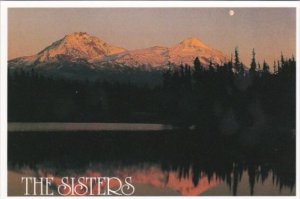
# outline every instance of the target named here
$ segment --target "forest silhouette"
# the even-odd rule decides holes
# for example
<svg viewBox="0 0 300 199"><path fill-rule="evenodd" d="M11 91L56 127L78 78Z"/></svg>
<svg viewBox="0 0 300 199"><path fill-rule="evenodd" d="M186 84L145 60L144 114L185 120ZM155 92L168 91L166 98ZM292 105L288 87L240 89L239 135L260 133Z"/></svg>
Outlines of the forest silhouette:
<svg viewBox="0 0 300 199"><path fill-rule="evenodd" d="M212 129L217 128L225 133L231 133L239 131L243 127L255 127L275 126L295 129L295 100L296 62L293 57L288 59L282 55L279 61L274 62L272 74L268 64L264 61L262 65L256 62L254 49L249 71L241 61L240 63L238 50L236 48L234 57L228 62L221 65L214 65L211 60L209 66L203 66L198 57L194 60L194 66L183 65L177 66L170 63L168 68L160 73L156 71L154 75L160 75L161 82L155 81L151 83L137 83L127 74L127 80L113 81L102 80L92 81L82 81L42 75L33 69L29 71L19 70L10 70L8 77L8 122L121 122L166 123L185 128L189 127L205 129Z"/></svg>

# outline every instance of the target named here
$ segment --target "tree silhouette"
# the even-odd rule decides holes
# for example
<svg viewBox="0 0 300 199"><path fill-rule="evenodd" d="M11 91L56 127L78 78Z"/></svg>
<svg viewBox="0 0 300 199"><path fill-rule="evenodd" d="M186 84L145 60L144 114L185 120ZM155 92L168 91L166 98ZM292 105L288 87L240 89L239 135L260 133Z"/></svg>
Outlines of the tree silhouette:
<svg viewBox="0 0 300 199"><path fill-rule="evenodd" d="M234 65L235 72L238 74L241 72L241 65L239 57L238 47L236 47L235 50Z"/></svg>
<svg viewBox="0 0 300 199"><path fill-rule="evenodd" d="M252 74L256 72L257 64L256 63L255 54L256 56L255 51L253 47L252 53L252 57L250 66L250 70L249 70L251 74L252 72Z"/></svg>
<svg viewBox="0 0 300 199"><path fill-rule="evenodd" d="M202 66L199 58L197 56L194 61L194 76L196 80L199 80L202 72L203 71L203 67Z"/></svg>
<svg viewBox="0 0 300 199"><path fill-rule="evenodd" d="M263 65L263 73L265 74L269 74L270 73L269 68L269 66L264 60Z"/></svg>

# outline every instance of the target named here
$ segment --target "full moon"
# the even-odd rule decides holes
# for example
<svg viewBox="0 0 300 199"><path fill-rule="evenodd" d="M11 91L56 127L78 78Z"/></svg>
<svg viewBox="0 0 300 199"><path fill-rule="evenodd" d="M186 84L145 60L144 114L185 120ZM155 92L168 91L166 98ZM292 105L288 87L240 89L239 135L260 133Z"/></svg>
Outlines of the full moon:
<svg viewBox="0 0 300 199"><path fill-rule="evenodd" d="M230 16L233 16L235 14L234 10L230 10L229 13Z"/></svg>

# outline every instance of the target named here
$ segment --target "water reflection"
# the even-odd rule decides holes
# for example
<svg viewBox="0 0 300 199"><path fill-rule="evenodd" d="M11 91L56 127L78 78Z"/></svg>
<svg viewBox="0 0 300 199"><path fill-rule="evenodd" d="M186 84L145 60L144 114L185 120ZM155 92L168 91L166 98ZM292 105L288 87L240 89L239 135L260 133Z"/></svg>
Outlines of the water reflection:
<svg viewBox="0 0 300 199"><path fill-rule="evenodd" d="M264 179L259 176L253 177L249 169L248 171L245 170L239 174L231 173L230 179L237 182L233 187L228 186L228 182L224 181L214 174L210 178L202 172L196 186L193 182L192 175L193 177L192 168L187 176L180 176L179 171L163 171L158 165L134 166L123 168L114 168L102 165L97 166L93 166L82 172L73 170L55 171L55 169L48 169L42 168L35 170L24 168L18 171L12 171L14 174L19 173L19 178L22 176L49 177L53 177L52 190L58 196L57 188L61 183L62 176L70 176L78 178L82 176L87 177L116 176L121 179L123 179L128 176L131 176L133 180L133 185L142 189L137 191L134 195L150 195L144 189L151 189L152 191L151 195L158 195L166 192L170 195L196 196L201 195L230 195L234 194L243 195L249 195L249 185L250 189L251 195L295 195L295 188L281 187L280 188L278 183L273 179L277 177L272 172L268 172ZM118 182L110 181L110 187L113 188L118 186ZM95 183L92 189L92 193L96 195L98 190ZM14 184L14 190L19 185ZM256 193L254 191L254 183L256 183L255 187ZM61 176L57 174L62 174L66 174ZM14 175L8 174L12 177ZM14 178L18 178L15 175ZM62 192L67 190L61 190ZM22 186L20 183L19 187ZM21 181L17 179L16 181Z"/></svg>
<svg viewBox="0 0 300 199"><path fill-rule="evenodd" d="M277 138L268 132L259 137L253 144L243 145L239 136L220 136L216 134L191 131L169 131L164 133L142 132L108 132L104 133L98 132L72 132L72 136L67 132L54 133L22 132L9 133L8 149L9 169L16 171L26 167L37 176L44 176L51 175L58 178L62 176L82 176L86 175L99 176L132 176L136 185L143 191L135 193L139 195L252 195L295 195L295 141L293 137L285 136L276 131Z"/></svg>

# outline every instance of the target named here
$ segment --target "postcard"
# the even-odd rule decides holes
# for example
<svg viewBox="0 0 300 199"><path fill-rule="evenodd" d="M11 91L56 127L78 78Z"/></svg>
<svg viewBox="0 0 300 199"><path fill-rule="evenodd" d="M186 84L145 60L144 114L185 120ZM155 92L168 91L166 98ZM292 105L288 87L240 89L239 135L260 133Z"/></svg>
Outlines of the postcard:
<svg viewBox="0 0 300 199"><path fill-rule="evenodd" d="M254 2L198 2L1 2L1 40L2 44L1 81L1 196L9 198L15 196L27 198L33 197L104 196L199 196L296 196L298 183L296 173L296 64L299 58L297 48L297 29L299 6L296 2Z"/></svg>

